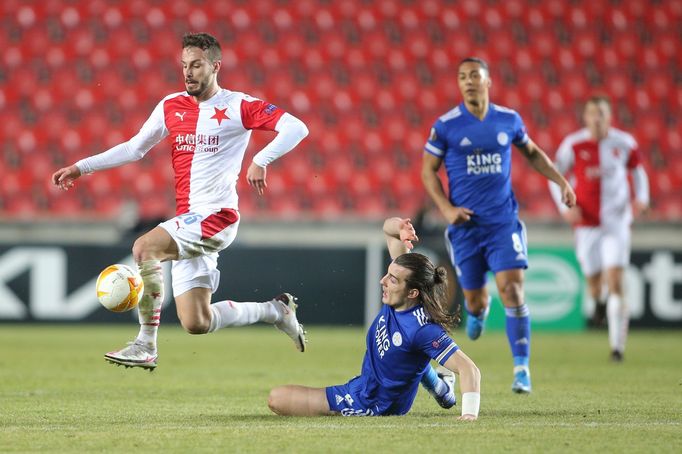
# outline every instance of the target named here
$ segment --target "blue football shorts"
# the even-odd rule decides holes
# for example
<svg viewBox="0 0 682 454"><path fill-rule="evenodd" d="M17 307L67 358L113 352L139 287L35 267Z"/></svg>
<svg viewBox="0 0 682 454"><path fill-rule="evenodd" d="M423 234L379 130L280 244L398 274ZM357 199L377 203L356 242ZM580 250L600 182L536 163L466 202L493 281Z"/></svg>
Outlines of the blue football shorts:
<svg viewBox="0 0 682 454"><path fill-rule="evenodd" d="M446 245L452 264L456 271L461 287L467 290L474 290L483 288L486 284L486 275L488 271L496 272L512 269L524 269L528 268L526 228L522 221L515 219L508 223L481 225L477 225L469 223L449 226L445 231Z"/></svg>
<svg viewBox="0 0 682 454"><path fill-rule="evenodd" d="M338 412L343 416L377 416L376 409L366 405L357 397L362 383L361 376L357 376L345 384L327 387L326 394L329 406L331 411Z"/></svg>

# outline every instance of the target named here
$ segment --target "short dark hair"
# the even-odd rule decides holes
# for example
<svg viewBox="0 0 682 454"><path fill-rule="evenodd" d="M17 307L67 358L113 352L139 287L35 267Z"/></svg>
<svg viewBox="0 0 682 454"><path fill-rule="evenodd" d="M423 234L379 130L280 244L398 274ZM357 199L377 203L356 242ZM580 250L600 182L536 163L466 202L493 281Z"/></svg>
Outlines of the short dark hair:
<svg viewBox="0 0 682 454"><path fill-rule="evenodd" d="M589 104L598 104L602 102L606 104L611 108L611 103L610 99L607 95L603 94L597 94L589 97L585 103L585 107Z"/></svg>
<svg viewBox="0 0 682 454"><path fill-rule="evenodd" d="M490 72L488 63L484 60L480 58L476 57L468 57L461 60L458 65L458 68L463 64L468 62L477 63L485 70L488 75L490 75Z"/></svg>
<svg viewBox="0 0 682 454"><path fill-rule="evenodd" d="M215 62L221 60L221 48L219 43L215 37L207 33L186 33L182 39L182 48L184 49L188 47L196 47L201 49L206 52L206 54L212 62Z"/></svg>

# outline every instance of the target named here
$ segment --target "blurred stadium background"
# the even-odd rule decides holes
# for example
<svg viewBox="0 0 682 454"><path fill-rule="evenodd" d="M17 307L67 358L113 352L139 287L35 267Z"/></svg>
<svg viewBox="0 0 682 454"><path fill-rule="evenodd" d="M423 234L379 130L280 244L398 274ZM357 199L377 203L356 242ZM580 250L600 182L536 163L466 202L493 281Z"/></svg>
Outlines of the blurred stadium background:
<svg viewBox="0 0 682 454"><path fill-rule="evenodd" d="M172 171L167 143L162 142L140 162L80 179L75 190L60 194L48 180L55 169L120 143L135 134L162 96L182 89L179 56L180 37L187 31L206 31L218 37L224 49L220 85L272 101L303 119L312 133L296 150L270 167L267 196L259 197L241 180L239 196L243 219L238 242L222 255L223 283L218 297L252 300L288 289L311 303L301 317L312 323L362 324L378 302L377 282L385 265L378 225L386 215L418 216L427 249L442 259L441 219L430 209L418 175L423 145L434 119L460 101L454 67L462 57L476 55L490 61L493 80L492 101L519 110L532 137L552 156L563 136L579 127L582 104L589 94L606 93L613 100L616 125L634 134L644 154L652 191L652 211L635 226L633 264L627 275L635 326L682 326L682 1L598 0L327 1L323 0L153 1L32 1L4 0L0 5L0 147L0 319L7 321L115 320L97 306L91 284L101 267L127 258L134 236L174 212ZM513 167L513 183L523 218L530 224L531 264L528 293L537 314L547 312L548 328L582 329L581 306L583 287L572 255L570 230L560 221L544 180L517 155ZM255 132L246 159L272 138L268 134Z"/></svg>

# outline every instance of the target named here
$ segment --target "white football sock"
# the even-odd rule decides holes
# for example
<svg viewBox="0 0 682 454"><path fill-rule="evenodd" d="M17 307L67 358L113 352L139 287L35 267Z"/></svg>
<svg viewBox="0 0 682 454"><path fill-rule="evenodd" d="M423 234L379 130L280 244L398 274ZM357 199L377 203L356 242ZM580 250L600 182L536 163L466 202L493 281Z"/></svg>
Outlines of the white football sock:
<svg viewBox="0 0 682 454"><path fill-rule="evenodd" d="M259 322L263 322L273 324L277 322L281 319L281 314L274 301L260 302L236 302L227 300L215 303L210 306L212 316L210 325L209 332L213 332L221 328L250 325Z"/></svg>
<svg viewBox="0 0 682 454"><path fill-rule="evenodd" d="M161 306L163 301L163 271L159 260L152 260L139 263L138 267L144 283L144 291L143 296L138 306L138 313L140 328L136 341L156 350L158 328L160 321Z"/></svg>
<svg viewBox="0 0 682 454"><path fill-rule="evenodd" d="M629 312L626 303L622 297L612 294L608 296L607 305L607 313L609 337L609 342L612 350L618 351L622 353L624 352L629 325Z"/></svg>

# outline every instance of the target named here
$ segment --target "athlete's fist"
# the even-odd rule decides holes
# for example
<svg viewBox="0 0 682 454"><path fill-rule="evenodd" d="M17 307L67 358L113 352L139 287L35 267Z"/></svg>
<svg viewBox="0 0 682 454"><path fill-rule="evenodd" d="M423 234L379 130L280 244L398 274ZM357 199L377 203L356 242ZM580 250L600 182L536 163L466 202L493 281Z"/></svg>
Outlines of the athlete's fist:
<svg viewBox="0 0 682 454"><path fill-rule="evenodd" d="M78 167L74 165L70 165L72 166L65 167L58 170L53 174L51 179L52 183L58 187L63 190L67 190L73 186L75 180L81 176L81 173Z"/></svg>

